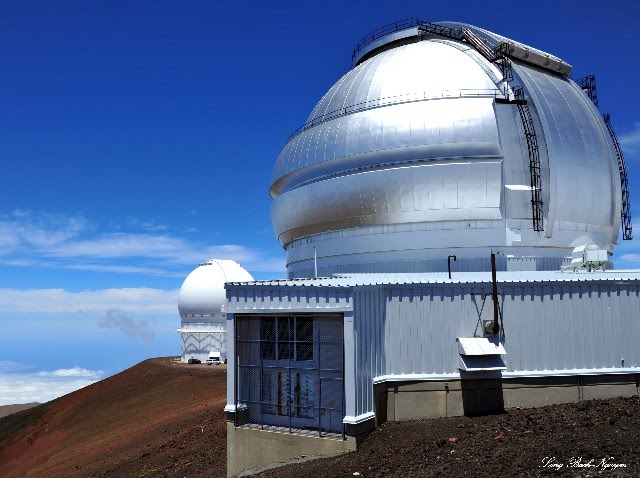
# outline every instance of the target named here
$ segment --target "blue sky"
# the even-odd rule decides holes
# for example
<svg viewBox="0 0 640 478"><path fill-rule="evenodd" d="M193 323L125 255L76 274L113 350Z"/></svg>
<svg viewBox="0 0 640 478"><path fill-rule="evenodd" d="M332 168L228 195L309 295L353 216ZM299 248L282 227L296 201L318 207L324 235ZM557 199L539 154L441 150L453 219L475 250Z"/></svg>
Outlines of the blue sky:
<svg viewBox="0 0 640 478"><path fill-rule="evenodd" d="M0 404L48 399L128 367L146 357L179 353L177 291L187 273L198 263L212 257L236 259L258 279L284 276L284 257L270 224L268 187L272 167L288 135L302 124L320 96L350 67L351 50L364 34L393 20L417 16L426 20L458 20L484 27L559 56L574 66L574 76L596 73L601 110L610 113L627 157L634 217L640 217L640 118L636 80L640 73L634 50L640 5L637 1L591 2L539 1L533 6L468 2L358 2L72 1L13 1L4 1L0 24L0 160L0 315ZM614 258L618 267L640 267L640 248L634 240L618 247Z"/></svg>

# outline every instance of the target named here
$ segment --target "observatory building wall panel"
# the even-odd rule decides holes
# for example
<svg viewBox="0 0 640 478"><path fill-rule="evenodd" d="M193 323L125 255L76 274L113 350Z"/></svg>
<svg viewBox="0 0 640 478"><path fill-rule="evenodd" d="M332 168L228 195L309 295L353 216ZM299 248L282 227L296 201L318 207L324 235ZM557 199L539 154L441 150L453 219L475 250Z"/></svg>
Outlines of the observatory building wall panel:
<svg viewBox="0 0 640 478"><path fill-rule="evenodd" d="M211 352L219 352L222 359L226 358L227 354L227 342L226 323L225 330L208 330L204 325L198 329L194 329L190 330L186 328L181 329L181 360L185 362L192 358L199 359L203 364L208 359Z"/></svg>
<svg viewBox="0 0 640 478"><path fill-rule="evenodd" d="M328 288L321 291L315 288L298 288L284 289L280 287L263 287L254 288L227 288L227 301L228 313L251 313L265 311L276 313L280 311L299 312L324 310L329 311L352 311L352 295L350 290L343 288Z"/></svg>
<svg viewBox="0 0 640 478"><path fill-rule="evenodd" d="M554 283L507 284L499 286L499 299L503 316L501 340L508 354L503 357L507 368L501 378L624 373L640 372L640 348L636 346L640 333L640 287L637 281L625 284L585 281ZM479 320L492 320L491 285L479 284L386 286L354 291L354 330L357 371L356 414L361 415L371 412L374 398L372 384L387 381L447 380L460 378L460 357L455 342L456 337L472 337L475 330L482 337L482 325L476 326Z"/></svg>

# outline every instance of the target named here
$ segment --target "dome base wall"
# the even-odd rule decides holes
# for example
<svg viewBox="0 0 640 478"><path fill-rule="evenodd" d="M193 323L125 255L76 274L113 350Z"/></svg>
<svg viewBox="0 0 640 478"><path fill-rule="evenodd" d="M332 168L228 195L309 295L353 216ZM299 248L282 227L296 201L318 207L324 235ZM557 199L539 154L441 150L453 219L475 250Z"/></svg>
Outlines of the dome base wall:
<svg viewBox="0 0 640 478"><path fill-rule="evenodd" d="M314 277L314 254L317 259L318 276L330 276L335 273L402 272L447 272L447 256L456 255L457 261L452 263L452 270L462 272L491 271L490 256L492 252L498 254L498 270L558 270L569 261L574 247L593 242L603 249L612 250L613 246L609 241L610 231L583 224L556 224L553 237L549 238L531 229L531 221L454 221L435 224L402 224L379 227L366 227L335 231L297 239L286 245L287 273L288 278ZM424 230L424 228L440 226L440 230Z"/></svg>

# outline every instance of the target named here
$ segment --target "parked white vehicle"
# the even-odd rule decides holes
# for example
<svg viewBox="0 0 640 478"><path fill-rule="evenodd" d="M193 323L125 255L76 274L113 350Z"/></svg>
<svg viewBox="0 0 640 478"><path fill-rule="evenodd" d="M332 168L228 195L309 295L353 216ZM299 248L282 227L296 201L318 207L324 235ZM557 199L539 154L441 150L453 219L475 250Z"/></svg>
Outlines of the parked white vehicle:
<svg viewBox="0 0 640 478"><path fill-rule="evenodd" d="M213 364L218 365L223 364L222 358L220 352L210 352L209 356L205 363L208 365L212 365Z"/></svg>

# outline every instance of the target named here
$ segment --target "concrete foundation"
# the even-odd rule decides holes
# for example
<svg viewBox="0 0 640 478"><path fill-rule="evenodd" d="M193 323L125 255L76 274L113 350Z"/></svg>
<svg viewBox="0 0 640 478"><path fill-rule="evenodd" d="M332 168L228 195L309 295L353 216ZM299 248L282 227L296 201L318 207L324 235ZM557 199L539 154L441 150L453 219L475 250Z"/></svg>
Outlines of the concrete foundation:
<svg viewBox="0 0 640 478"><path fill-rule="evenodd" d="M257 471L268 465L289 463L301 458L328 456L356 450L356 437L349 437L345 440L325 438L236 427L233 422L227 421L227 477L234 477Z"/></svg>
<svg viewBox="0 0 640 478"><path fill-rule="evenodd" d="M376 425L388 421L397 421L488 413L516 407L530 408L556 404L576 402L598 398L639 395L639 376L635 374L621 374L619 375L605 375L525 378L465 379L460 380L413 382L387 382L375 385L374 391L376 398Z"/></svg>

